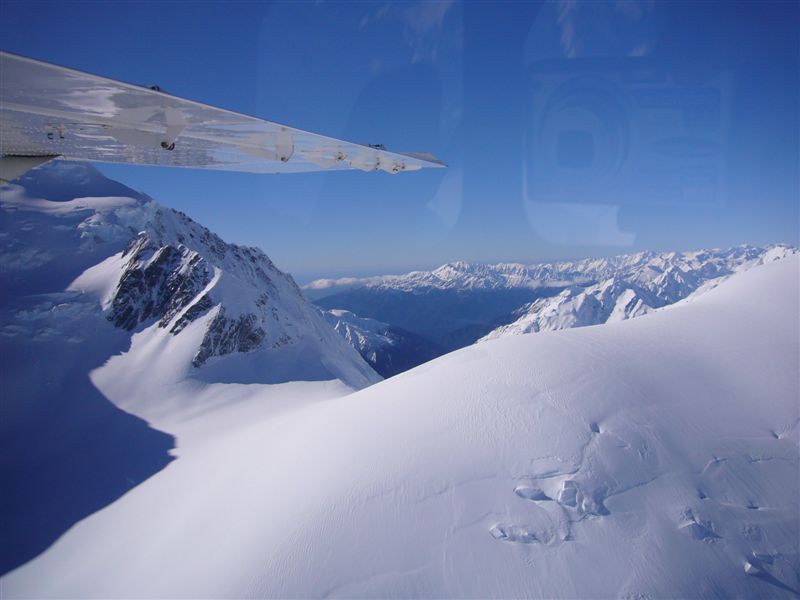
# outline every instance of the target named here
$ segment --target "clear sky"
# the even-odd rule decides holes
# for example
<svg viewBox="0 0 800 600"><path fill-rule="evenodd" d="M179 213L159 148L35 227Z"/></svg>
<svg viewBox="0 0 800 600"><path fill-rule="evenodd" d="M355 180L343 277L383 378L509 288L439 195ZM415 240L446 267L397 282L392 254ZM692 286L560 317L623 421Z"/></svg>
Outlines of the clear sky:
<svg viewBox="0 0 800 600"><path fill-rule="evenodd" d="M357 142L382 143L393 150L431 151L450 165L449 169L400 174L341 172L273 176L143 167L100 166L106 174L181 210L232 242L261 246L279 266L304 281L317 276L395 272L432 267L450 260L521 261L614 254L643 249L663 250L798 241L800 18L797 2L466 2L43 2L0 0L1 46L6 50L134 83L156 84L173 94Z"/></svg>

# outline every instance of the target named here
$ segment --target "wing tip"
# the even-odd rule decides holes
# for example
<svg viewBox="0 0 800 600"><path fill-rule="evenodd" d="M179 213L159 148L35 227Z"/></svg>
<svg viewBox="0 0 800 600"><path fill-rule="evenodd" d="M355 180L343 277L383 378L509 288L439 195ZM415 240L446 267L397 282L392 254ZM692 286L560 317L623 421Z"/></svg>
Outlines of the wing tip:
<svg viewBox="0 0 800 600"><path fill-rule="evenodd" d="M448 168L447 164L439 159L433 154L425 152L405 152L404 155L426 163L424 166L432 168Z"/></svg>

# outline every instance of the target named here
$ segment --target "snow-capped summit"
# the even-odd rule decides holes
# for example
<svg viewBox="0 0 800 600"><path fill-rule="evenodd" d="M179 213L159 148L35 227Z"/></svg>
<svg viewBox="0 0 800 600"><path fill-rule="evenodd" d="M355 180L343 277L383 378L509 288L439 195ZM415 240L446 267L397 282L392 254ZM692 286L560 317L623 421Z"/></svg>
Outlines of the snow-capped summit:
<svg viewBox="0 0 800 600"><path fill-rule="evenodd" d="M0 187L0 379L4 387L0 410L0 449L15 462L0 461L4 492L0 497L0 538L0 575L42 552L77 521L112 502L175 460L176 439L164 432L180 415L204 413L212 406L235 404L243 393L276 386L221 385L323 380L317 385L345 392L375 383L381 378L325 321L319 311L304 298L291 277L278 270L261 250L228 244L185 215L158 205L149 197L110 180L89 165L55 161L33 171L13 184Z"/></svg>
<svg viewBox="0 0 800 600"><path fill-rule="evenodd" d="M293 379L337 378L358 389L378 380L373 371L326 323L317 310L306 301L292 277L280 271L260 249L229 244L182 213L161 206L149 198L110 181L89 165L55 162L32 172L18 185L6 185L2 191L2 209L7 214L2 261L17 290L23 281L40 278L42 273L56 275L48 290L44 280L34 287L37 292L73 292L72 301L96 298L106 319L115 326L135 333L129 353L144 352L144 338L159 337L160 342L147 348L148 361L157 358L152 352L169 354L172 366L184 374L205 367L194 375L211 380L250 382L271 382ZM58 200L31 196L31 189L41 194L60 189ZM113 189L125 195L110 197L93 193ZM63 200L64 188L84 197ZM48 182L62 181L60 188ZM64 261L65 255L78 257Z"/></svg>

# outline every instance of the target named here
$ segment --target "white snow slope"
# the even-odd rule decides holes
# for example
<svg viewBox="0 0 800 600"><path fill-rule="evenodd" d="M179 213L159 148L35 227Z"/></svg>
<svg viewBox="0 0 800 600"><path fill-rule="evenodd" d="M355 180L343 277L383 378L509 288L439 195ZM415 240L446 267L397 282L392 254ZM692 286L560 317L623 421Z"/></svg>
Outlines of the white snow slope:
<svg viewBox="0 0 800 600"><path fill-rule="evenodd" d="M791 257L735 275L705 294L644 317L618 323L502 339L471 346L353 394L321 402L286 405L277 415L258 412L269 403L230 403L169 426L185 442L179 459L104 509L77 524L43 554L0 580L3 597L581 597L585 598L734 597L795 597L800 589L800 514L798 282L800 259ZM270 387L275 397L305 395L302 387ZM114 401L117 392L98 377L99 388Z"/></svg>

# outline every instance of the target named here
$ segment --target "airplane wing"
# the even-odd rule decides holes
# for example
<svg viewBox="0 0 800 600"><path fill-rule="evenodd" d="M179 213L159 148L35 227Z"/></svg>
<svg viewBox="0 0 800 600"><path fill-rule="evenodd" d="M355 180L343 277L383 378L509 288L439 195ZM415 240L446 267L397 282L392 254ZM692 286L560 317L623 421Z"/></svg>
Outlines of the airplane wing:
<svg viewBox="0 0 800 600"><path fill-rule="evenodd" d="M395 173L445 165L430 154L392 152L379 145L362 145L324 136L170 95L159 90L125 83L0 51L0 154L7 158L36 162L35 156L103 162L197 168L260 173L276 173L350 169L377 170Z"/></svg>

